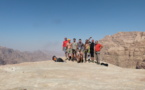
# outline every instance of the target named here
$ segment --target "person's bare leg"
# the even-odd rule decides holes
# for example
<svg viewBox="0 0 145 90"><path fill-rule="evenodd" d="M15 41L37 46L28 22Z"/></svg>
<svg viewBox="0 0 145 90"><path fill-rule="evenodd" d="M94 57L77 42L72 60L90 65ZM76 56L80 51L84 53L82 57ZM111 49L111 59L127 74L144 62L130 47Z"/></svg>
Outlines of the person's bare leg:
<svg viewBox="0 0 145 90"><path fill-rule="evenodd" d="M77 61L77 53L75 57L76 59Z"/></svg>
<svg viewBox="0 0 145 90"><path fill-rule="evenodd" d="M84 57L82 53L81 55L81 61L83 64L84 61Z"/></svg>
<svg viewBox="0 0 145 90"><path fill-rule="evenodd" d="M67 53L65 51L65 55L67 61Z"/></svg>
<svg viewBox="0 0 145 90"><path fill-rule="evenodd" d="M79 59L79 55L77 55L77 63Z"/></svg>
<svg viewBox="0 0 145 90"><path fill-rule="evenodd" d="M94 57L91 57L91 61L94 62Z"/></svg>
<svg viewBox="0 0 145 90"><path fill-rule="evenodd" d="M74 56L72 52L71 59L73 62L74 60Z"/></svg>
<svg viewBox="0 0 145 90"><path fill-rule="evenodd" d="M77 61L79 64L80 60L80 55L78 55L78 59Z"/></svg>
<svg viewBox="0 0 145 90"><path fill-rule="evenodd" d="M74 54L74 58L76 62L76 60L77 56L75 52Z"/></svg>
<svg viewBox="0 0 145 90"><path fill-rule="evenodd" d="M85 50L84 57L85 57L84 62L88 61L87 60L87 52Z"/></svg>
<svg viewBox="0 0 145 90"><path fill-rule="evenodd" d="M87 60L87 52L85 50L85 63Z"/></svg>
<svg viewBox="0 0 145 90"><path fill-rule="evenodd" d="M99 56L97 52L96 56L97 64L99 64Z"/></svg>
<svg viewBox="0 0 145 90"><path fill-rule="evenodd" d="M98 62L100 65L100 52L98 55Z"/></svg>
<svg viewBox="0 0 145 90"><path fill-rule="evenodd" d="M76 53L74 51L73 58L75 62L76 57Z"/></svg>
<svg viewBox="0 0 145 90"><path fill-rule="evenodd" d="M70 53L68 53L68 58L70 61Z"/></svg>
<svg viewBox="0 0 145 90"><path fill-rule="evenodd" d="M83 59L84 63L86 62L86 56L85 54L85 59Z"/></svg>
<svg viewBox="0 0 145 90"><path fill-rule="evenodd" d="M71 60L73 61L74 56L73 49L72 51L71 58L72 56Z"/></svg>

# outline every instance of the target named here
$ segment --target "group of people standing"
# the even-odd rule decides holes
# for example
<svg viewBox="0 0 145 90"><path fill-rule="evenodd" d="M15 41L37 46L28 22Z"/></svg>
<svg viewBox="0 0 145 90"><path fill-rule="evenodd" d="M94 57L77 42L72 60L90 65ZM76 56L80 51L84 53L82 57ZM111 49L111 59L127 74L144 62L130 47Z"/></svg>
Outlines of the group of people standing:
<svg viewBox="0 0 145 90"><path fill-rule="evenodd" d="M71 39L64 38L63 45L62 45L64 53L65 53L66 60L68 60L77 61L78 63L83 62L88 62L86 61L90 62L94 62L94 55L97 62L96 63L100 64L100 52L103 47L102 45L97 42L99 41L94 41L92 38L92 41L91 38L93 37L91 37L85 41L85 45L80 38L78 41L78 43L74 37L73 42L71 42ZM91 42L90 41L91 39Z"/></svg>

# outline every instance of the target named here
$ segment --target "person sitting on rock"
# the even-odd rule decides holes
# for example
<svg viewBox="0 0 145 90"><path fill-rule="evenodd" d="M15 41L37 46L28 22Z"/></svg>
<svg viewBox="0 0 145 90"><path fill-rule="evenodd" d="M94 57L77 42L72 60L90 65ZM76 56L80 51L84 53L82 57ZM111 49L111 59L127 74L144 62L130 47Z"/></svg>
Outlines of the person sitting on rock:
<svg viewBox="0 0 145 90"><path fill-rule="evenodd" d="M77 61L78 63L83 62L83 53L80 49L77 53Z"/></svg>

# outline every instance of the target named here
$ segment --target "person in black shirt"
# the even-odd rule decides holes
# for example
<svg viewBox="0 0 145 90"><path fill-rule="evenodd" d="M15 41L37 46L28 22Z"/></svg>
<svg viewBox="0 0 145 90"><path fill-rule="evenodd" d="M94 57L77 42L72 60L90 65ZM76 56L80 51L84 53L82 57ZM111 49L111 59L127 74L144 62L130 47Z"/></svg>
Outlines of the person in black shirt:
<svg viewBox="0 0 145 90"><path fill-rule="evenodd" d="M93 39L90 45L90 49L91 61L94 62L94 48L95 44Z"/></svg>
<svg viewBox="0 0 145 90"><path fill-rule="evenodd" d="M52 59L53 61L58 62L63 62L65 61L61 58L57 58L56 56L53 56Z"/></svg>

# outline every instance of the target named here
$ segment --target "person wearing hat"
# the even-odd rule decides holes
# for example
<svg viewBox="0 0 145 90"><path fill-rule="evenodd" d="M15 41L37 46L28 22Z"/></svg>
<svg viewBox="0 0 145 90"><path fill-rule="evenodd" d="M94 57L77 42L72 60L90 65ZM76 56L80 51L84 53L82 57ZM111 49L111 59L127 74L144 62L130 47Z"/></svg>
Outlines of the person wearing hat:
<svg viewBox="0 0 145 90"><path fill-rule="evenodd" d="M67 38L64 38L63 44L62 47L63 52L64 51L66 59L67 59L67 45L68 41Z"/></svg>
<svg viewBox="0 0 145 90"><path fill-rule="evenodd" d="M67 47L67 51L69 59L70 60L71 60L72 52L72 46L71 39L68 39Z"/></svg>
<svg viewBox="0 0 145 90"><path fill-rule="evenodd" d="M72 45L72 60L76 60L77 47L76 39L74 37Z"/></svg>

